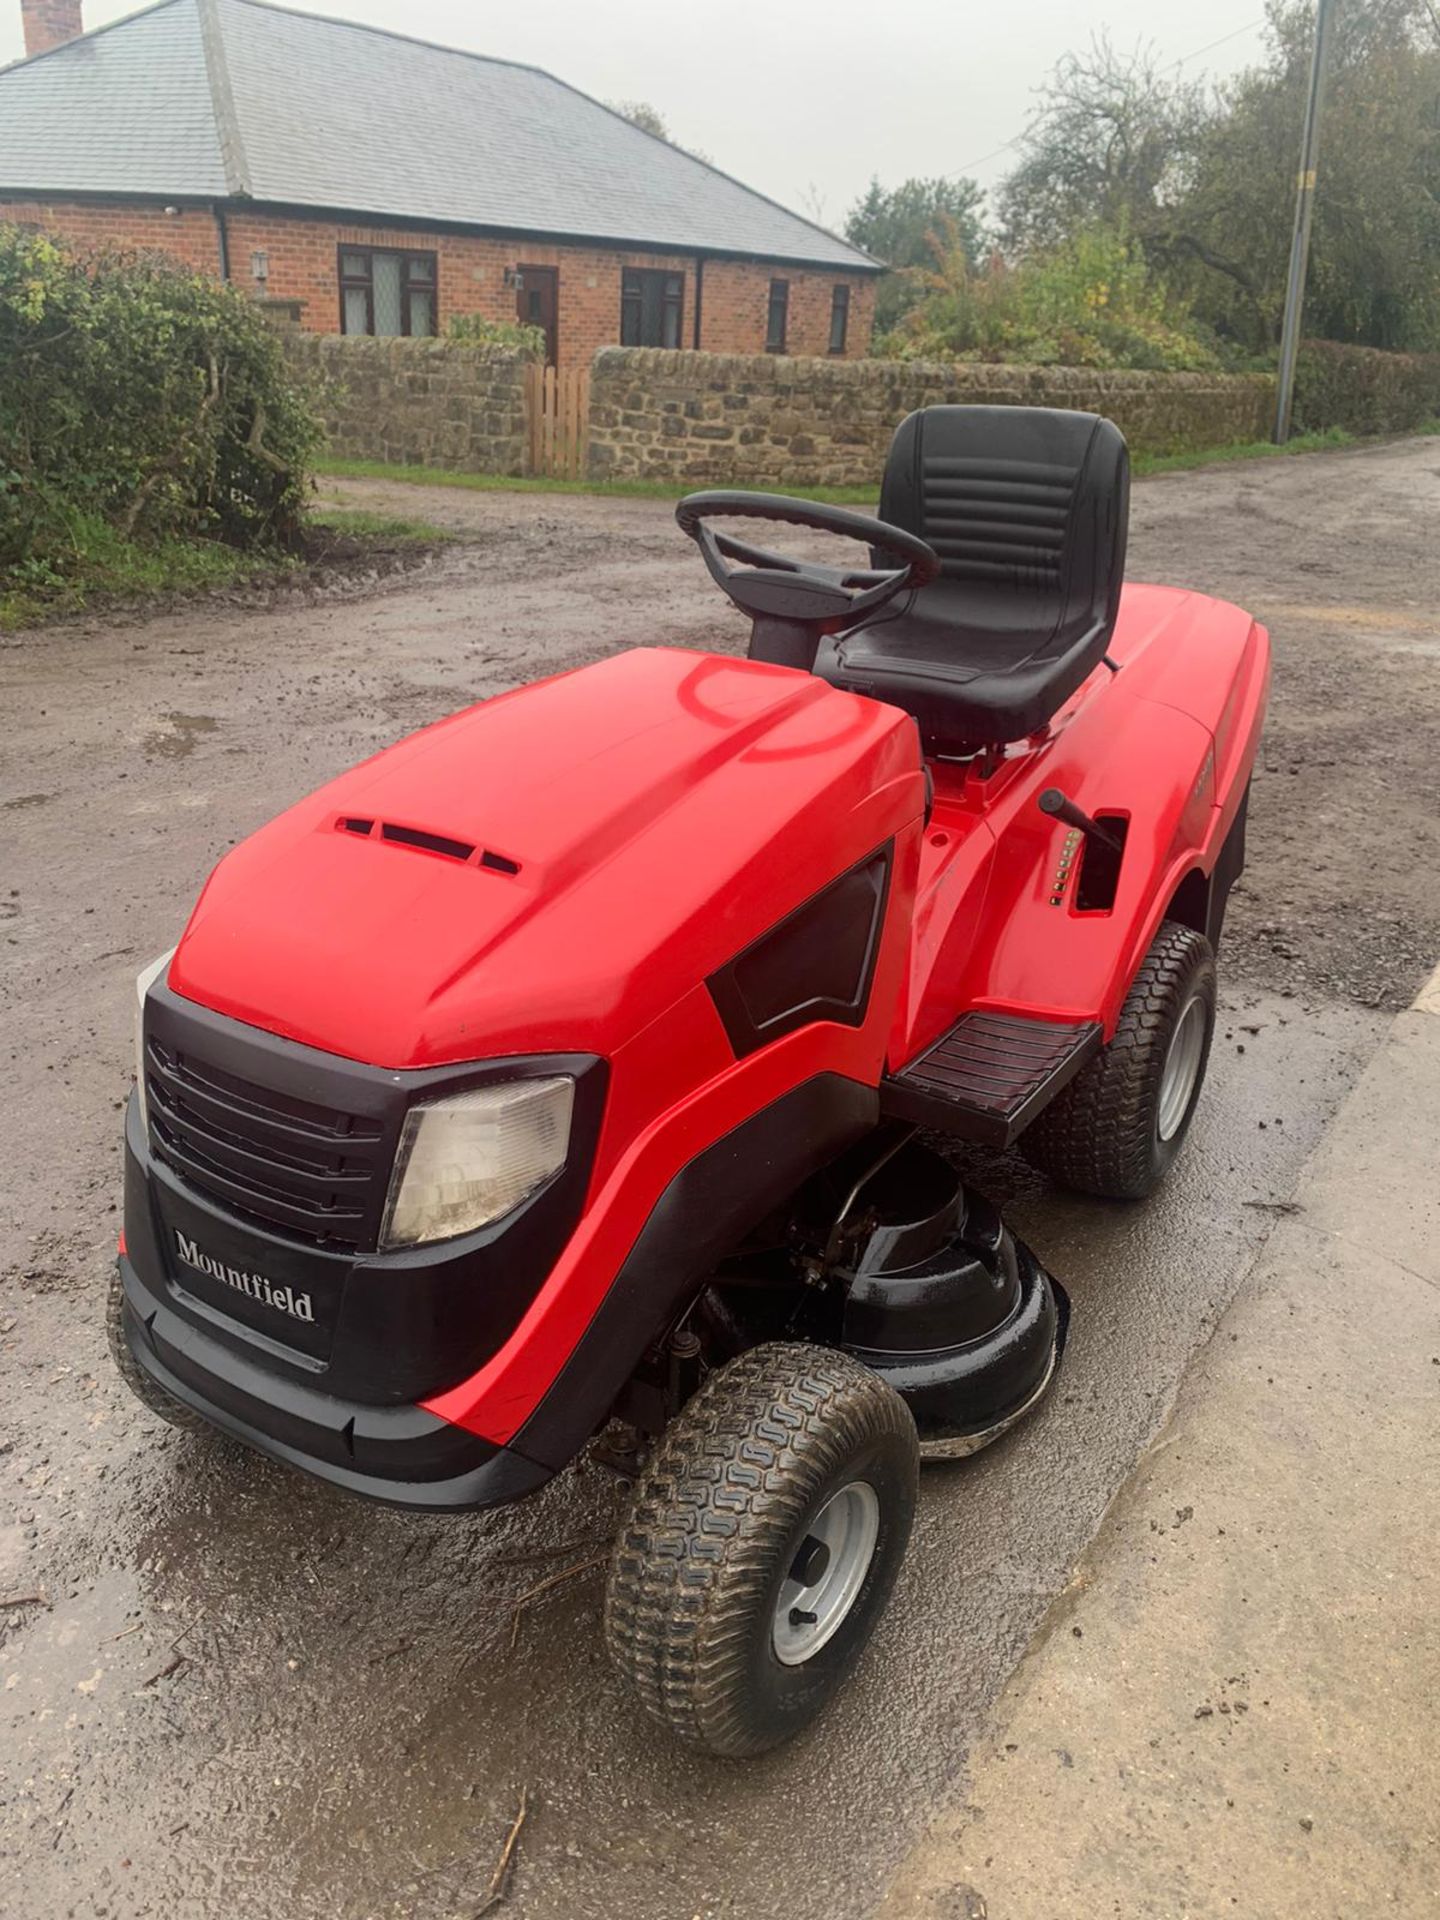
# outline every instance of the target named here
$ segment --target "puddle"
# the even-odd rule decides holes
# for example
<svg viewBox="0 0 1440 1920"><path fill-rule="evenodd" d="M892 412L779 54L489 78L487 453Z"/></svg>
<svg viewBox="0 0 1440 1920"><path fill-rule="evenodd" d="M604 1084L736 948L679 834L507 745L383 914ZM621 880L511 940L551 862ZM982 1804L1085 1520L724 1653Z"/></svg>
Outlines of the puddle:
<svg viewBox="0 0 1440 1920"><path fill-rule="evenodd" d="M171 712L160 716L167 730L158 730L148 735L142 744L147 758L183 758L192 753L199 737L215 731L219 722L212 716Z"/></svg>

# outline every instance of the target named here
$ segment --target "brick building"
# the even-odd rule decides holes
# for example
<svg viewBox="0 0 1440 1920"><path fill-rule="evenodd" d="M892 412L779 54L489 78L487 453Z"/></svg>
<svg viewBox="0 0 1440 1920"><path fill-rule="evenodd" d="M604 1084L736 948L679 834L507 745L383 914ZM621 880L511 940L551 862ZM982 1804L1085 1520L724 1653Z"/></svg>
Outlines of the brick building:
<svg viewBox="0 0 1440 1920"><path fill-rule="evenodd" d="M312 331L442 335L456 314L528 320L544 328L551 360L585 365L599 346L623 344L856 357L868 350L877 264L860 251L541 71L248 0L167 0L104 29L82 35L81 0L22 0L28 57L0 71L0 218L50 227L84 246L154 247L260 295L297 303L301 326Z"/></svg>

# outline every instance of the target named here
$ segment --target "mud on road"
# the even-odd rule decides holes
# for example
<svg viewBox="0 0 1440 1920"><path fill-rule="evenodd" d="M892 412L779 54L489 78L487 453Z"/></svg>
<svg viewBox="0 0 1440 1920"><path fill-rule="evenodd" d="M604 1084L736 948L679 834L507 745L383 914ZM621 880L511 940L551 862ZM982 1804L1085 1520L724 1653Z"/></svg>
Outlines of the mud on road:
<svg viewBox="0 0 1440 1920"><path fill-rule="evenodd" d="M468 701L639 641L738 649L744 637L661 504L343 486L346 499L455 526L468 542L372 596L91 623L0 641L0 1053L6 1085L0 1199L0 1911L16 1920L441 1915L474 1913L523 1787L531 1798L508 1907L521 1916L859 1916L961 1771L972 1730L1171 1400L1188 1357L1209 1334L1310 1146L1384 1025L1440 953L1440 644L1429 610L1440 602L1440 442L1420 442L1151 480L1136 487L1130 572L1226 595L1266 618L1276 640L1275 698L1252 804L1250 860L1221 953L1226 1002L1206 1101L1176 1177L1154 1204L1128 1210L1062 1198L1007 1159L977 1169L1073 1291L1074 1337L1057 1392L1030 1424L972 1463L929 1476L901 1590L855 1685L820 1728L788 1750L739 1770L677 1753L639 1722L613 1686L598 1646L598 1569L620 1490L584 1466L514 1512L444 1521L362 1506L232 1450L168 1433L126 1398L104 1355L100 1318L117 1219L120 1108L130 1079L133 972L170 943L214 858L282 805L367 752Z"/></svg>

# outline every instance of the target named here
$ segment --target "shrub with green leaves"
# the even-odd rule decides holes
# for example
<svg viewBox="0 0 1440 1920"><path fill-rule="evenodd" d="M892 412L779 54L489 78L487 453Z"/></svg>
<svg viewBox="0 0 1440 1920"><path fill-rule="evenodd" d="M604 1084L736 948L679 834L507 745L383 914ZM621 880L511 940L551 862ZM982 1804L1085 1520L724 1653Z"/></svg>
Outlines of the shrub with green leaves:
<svg viewBox="0 0 1440 1920"><path fill-rule="evenodd" d="M1403 354L1321 340L1303 342L1297 365L1294 403L1295 425L1301 433L1337 427L1359 436L1407 432L1440 419L1440 354Z"/></svg>
<svg viewBox="0 0 1440 1920"><path fill-rule="evenodd" d="M893 332L878 343L880 352L903 358L946 359L1152 370L1204 370L1220 364L1215 348L1196 325L1184 300L1150 264L1122 227L1091 226L1012 265L997 252L977 267L957 231L943 226L933 237L934 266L913 271L922 296Z"/></svg>
<svg viewBox="0 0 1440 1920"><path fill-rule="evenodd" d="M447 338L458 343L493 348L497 353L516 354L527 359L540 359L547 348L544 328L516 321L495 321L478 314L461 314L450 317L447 329Z"/></svg>
<svg viewBox="0 0 1440 1920"><path fill-rule="evenodd" d="M83 259L46 234L0 224L0 569L63 572L80 522L103 522L127 543L178 537L262 551L296 545L308 464L320 441L320 425L307 392L291 373L278 334L250 299L158 256L117 254Z"/></svg>

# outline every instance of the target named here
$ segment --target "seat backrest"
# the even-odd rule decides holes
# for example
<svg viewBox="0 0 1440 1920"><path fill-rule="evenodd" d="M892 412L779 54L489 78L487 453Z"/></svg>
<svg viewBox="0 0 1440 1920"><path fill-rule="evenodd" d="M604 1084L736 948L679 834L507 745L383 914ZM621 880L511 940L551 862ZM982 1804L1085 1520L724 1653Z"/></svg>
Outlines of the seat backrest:
<svg viewBox="0 0 1440 1920"><path fill-rule="evenodd" d="M1005 627L1023 624L1032 631L1114 626L1123 578L1128 528L1129 468L1126 440L1114 424L1095 414L1037 407L943 405L912 412L894 434L882 484L880 518L925 538L941 559L942 579L925 592L950 599L942 582L962 583L982 619Z"/></svg>

